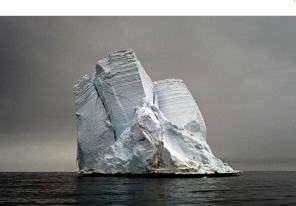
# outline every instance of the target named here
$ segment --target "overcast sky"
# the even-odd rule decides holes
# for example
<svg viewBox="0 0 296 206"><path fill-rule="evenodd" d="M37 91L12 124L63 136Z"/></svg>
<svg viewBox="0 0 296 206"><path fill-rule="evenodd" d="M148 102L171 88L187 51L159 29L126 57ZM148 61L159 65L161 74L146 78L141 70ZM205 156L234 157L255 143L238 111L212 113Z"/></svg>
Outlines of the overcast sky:
<svg viewBox="0 0 296 206"><path fill-rule="evenodd" d="M73 89L74 82L84 75L94 73L96 61L108 56L110 52L123 49L132 48L146 71L153 81L169 78L183 79L194 97L203 115L208 131L207 140L215 156L226 162L235 169L248 170L296 170L296 17L0 17L0 63L1 67L0 82L0 171L78 171L76 164L76 122Z"/></svg>

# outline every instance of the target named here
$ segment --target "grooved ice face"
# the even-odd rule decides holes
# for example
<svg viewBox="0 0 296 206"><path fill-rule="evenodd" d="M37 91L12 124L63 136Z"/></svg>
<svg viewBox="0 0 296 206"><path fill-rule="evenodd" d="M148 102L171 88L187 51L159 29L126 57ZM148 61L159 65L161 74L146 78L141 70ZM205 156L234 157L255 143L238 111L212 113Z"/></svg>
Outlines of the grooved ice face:
<svg viewBox="0 0 296 206"><path fill-rule="evenodd" d="M115 130L116 138L119 138L124 129L131 126L131 122L135 113L135 108L140 106L143 98L147 98L150 103L153 104L153 89L151 80L146 73L132 50L124 50L112 53L109 56L109 57L98 62L96 66L96 77L100 95L104 103L109 114Z"/></svg>
<svg viewBox="0 0 296 206"><path fill-rule="evenodd" d="M204 120L198 107L193 97L188 89L182 80L174 79L169 79L165 80L157 81L153 83L154 89L157 95L159 107L162 112L166 118L178 126L186 128L189 132L194 133L201 133L204 138L206 138L206 126Z"/></svg>
<svg viewBox="0 0 296 206"><path fill-rule="evenodd" d="M91 79L86 75L76 82L74 86L74 90L76 107L77 129L77 158L80 169L87 169L94 168L97 159L101 158L108 148L115 143L112 125L109 119L106 111L103 105L103 103L99 97Z"/></svg>

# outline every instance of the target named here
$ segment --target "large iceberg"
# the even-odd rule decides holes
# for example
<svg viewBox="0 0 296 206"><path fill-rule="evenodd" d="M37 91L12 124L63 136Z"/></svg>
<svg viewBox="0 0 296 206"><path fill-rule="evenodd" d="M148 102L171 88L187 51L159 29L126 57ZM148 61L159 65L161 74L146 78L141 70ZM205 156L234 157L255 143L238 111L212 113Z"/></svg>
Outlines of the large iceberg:
<svg viewBox="0 0 296 206"><path fill-rule="evenodd" d="M241 172L232 168L214 156L206 141L206 125L199 109L192 95L182 80L170 79L152 82L131 49L113 52L108 57L101 60L96 64L96 71L90 79L87 75L76 82L74 87L77 123L77 160L81 174L118 175L116 174L145 175L223 175L236 174Z"/></svg>

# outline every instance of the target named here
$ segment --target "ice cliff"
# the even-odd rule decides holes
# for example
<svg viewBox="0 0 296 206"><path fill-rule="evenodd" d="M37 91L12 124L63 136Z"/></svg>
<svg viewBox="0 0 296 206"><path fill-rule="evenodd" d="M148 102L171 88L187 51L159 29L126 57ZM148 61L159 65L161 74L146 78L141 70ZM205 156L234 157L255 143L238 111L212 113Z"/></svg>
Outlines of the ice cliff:
<svg viewBox="0 0 296 206"><path fill-rule="evenodd" d="M233 169L214 156L206 141L206 127L200 111L193 97L182 80L170 79L152 82L140 63L137 59L132 49L113 52L108 57L101 60L96 64L96 71L91 78L86 75L75 83L74 88L77 123L77 160L81 174L191 174L234 174L240 172Z"/></svg>

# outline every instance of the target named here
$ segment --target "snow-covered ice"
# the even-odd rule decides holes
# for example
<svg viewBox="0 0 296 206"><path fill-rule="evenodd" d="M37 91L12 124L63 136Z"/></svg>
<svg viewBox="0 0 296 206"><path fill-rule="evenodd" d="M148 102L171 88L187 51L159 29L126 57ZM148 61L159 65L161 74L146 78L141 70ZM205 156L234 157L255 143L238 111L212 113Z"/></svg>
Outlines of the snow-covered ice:
<svg viewBox="0 0 296 206"><path fill-rule="evenodd" d="M99 61L96 66L96 71L91 79L86 75L75 83L75 97L77 122L78 144L77 157L81 174L204 174L232 174L238 172L214 156L206 141L206 127L200 111L192 95L182 80L171 79L152 82L131 49L111 53L108 57Z"/></svg>

